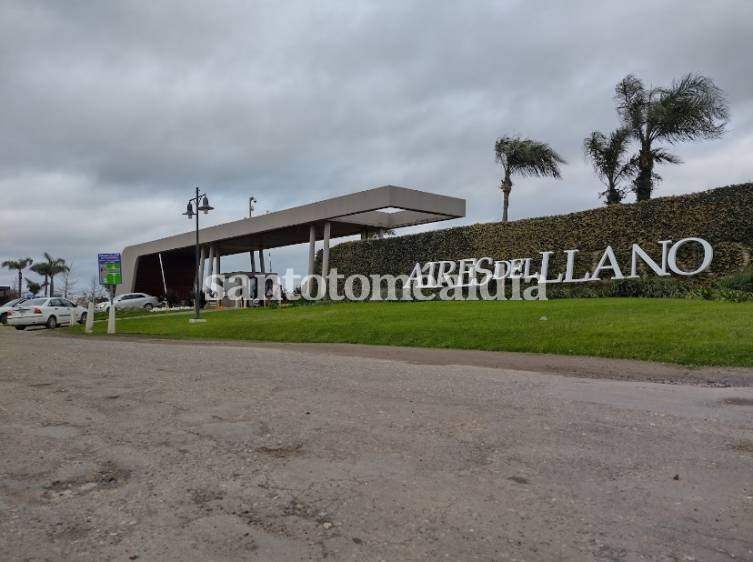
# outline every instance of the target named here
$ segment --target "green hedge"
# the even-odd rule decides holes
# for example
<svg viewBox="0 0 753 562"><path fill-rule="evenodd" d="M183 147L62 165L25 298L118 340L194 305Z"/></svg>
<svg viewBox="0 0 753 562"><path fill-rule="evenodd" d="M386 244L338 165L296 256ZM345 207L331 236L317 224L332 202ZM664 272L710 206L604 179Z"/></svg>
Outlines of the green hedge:
<svg viewBox="0 0 753 562"><path fill-rule="evenodd" d="M539 251L552 250L558 252L550 267L552 273L564 269L564 249L580 249L576 262L579 268L592 270L607 245L611 245L621 263L628 263L632 243L638 243L658 261L660 257L657 241L666 239L677 240L688 237L702 237L714 246L714 259L709 270L688 281L693 284L712 284L717 278L743 270L750 264L753 245L753 183L723 187L687 195L659 198L639 203L608 206L570 214L519 220L512 222L485 223L396 237L348 242L335 246L330 253L330 265L346 277L353 274L409 274L417 262L487 257L496 259L539 258ZM678 260L692 262L696 257L689 251Z"/></svg>

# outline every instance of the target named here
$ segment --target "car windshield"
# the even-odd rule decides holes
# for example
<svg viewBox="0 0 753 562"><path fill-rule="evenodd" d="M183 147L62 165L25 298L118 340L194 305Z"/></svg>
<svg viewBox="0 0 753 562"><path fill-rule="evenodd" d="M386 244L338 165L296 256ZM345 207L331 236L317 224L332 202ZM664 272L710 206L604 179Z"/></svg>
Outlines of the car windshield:
<svg viewBox="0 0 753 562"><path fill-rule="evenodd" d="M26 305L31 306L40 306L45 305L48 299L46 298L38 298L36 299L32 299L28 300L23 303L26 307Z"/></svg>
<svg viewBox="0 0 753 562"><path fill-rule="evenodd" d="M20 298L16 299L14 299L8 302L1 306L8 307L12 307L23 302L26 299Z"/></svg>

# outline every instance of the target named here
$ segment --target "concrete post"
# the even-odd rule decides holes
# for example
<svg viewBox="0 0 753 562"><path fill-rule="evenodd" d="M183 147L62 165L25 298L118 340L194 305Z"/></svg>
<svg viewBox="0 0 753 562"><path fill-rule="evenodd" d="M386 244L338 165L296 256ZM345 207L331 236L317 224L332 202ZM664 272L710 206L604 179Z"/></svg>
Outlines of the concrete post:
<svg viewBox="0 0 753 562"><path fill-rule="evenodd" d="M93 332L93 325L94 321L95 309L94 299L93 298L89 301L86 320L85 327L85 332L89 334Z"/></svg>
<svg viewBox="0 0 753 562"><path fill-rule="evenodd" d="M109 307L108 322L107 329L107 334L116 334L116 310L114 304Z"/></svg>
<svg viewBox="0 0 753 562"><path fill-rule="evenodd" d="M251 270L249 270L253 273L256 273L256 262L255 255L253 250L249 251L250 257L250 264Z"/></svg>
<svg viewBox="0 0 753 562"><path fill-rule="evenodd" d="M266 266L264 258L264 251L261 247L258 251L260 267L260 272L265 274L266 270Z"/></svg>

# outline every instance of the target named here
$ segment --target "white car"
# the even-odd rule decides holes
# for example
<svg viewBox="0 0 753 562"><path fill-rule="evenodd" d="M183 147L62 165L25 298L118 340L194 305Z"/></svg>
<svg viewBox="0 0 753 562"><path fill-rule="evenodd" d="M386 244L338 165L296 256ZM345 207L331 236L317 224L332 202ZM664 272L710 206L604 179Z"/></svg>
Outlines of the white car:
<svg viewBox="0 0 753 562"><path fill-rule="evenodd" d="M6 303L0 306L0 323L7 324L6 320L8 311L26 301L28 299L22 298L17 298Z"/></svg>
<svg viewBox="0 0 753 562"><path fill-rule="evenodd" d="M160 306L159 298L142 293L125 293L114 298L113 303L116 310L129 309L143 309L150 312L153 308ZM110 308L110 302L103 303L103 305L101 310L107 312Z"/></svg>
<svg viewBox="0 0 753 562"><path fill-rule="evenodd" d="M84 323L87 315L86 309L60 297L51 297L47 298L37 298L27 300L7 312L7 323L20 331L30 326L40 325L52 328L65 324L70 325L77 322Z"/></svg>

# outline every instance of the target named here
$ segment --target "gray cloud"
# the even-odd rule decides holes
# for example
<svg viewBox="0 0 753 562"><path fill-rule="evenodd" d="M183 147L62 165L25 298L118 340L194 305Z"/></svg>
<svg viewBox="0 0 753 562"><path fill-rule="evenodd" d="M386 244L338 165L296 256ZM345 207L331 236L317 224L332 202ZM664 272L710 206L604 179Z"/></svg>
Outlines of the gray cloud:
<svg viewBox="0 0 753 562"><path fill-rule="evenodd" d="M685 165L664 169L659 194L679 193L748 180L753 176L753 85L749 22L753 20L753 4L746 0L694 4L673 0L618 3L589 0L565 2L253 2L53 2L6 0L0 8L0 105L0 188L6 203L1 210L0 259L48 251L78 263L81 277L89 277L94 253L186 229L180 213L193 184L207 188L218 210L207 218L210 224L245 216L247 196L255 194L262 210L272 210L391 182L468 198L470 222L496 220L500 210L499 171L491 152L496 136L516 132L550 142L568 160L563 181L523 179L513 187L512 218L577 210L598 205L596 194L602 189L581 155L581 139L593 129L609 130L617 124L612 98L613 84L630 71L657 85L690 71L709 74L728 95L733 119L722 140L677 146ZM305 261L302 250L278 253L297 267Z"/></svg>

